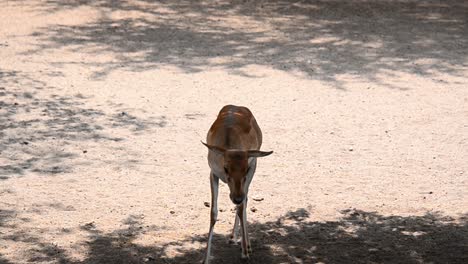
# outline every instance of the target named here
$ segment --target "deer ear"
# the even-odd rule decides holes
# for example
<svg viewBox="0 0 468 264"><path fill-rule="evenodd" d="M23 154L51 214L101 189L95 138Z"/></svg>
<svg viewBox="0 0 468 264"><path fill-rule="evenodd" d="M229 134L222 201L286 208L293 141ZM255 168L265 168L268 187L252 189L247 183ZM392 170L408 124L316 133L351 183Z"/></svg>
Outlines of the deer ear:
<svg viewBox="0 0 468 264"><path fill-rule="evenodd" d="M220 147L214 146L209 145L203 142L200 142L204 145L210 150L218 154L224 155L224 153L226 150Z"/></svg>
<svg viewBox="0 0 468 264"><path fill-rule="evenodd" d="M249 150L248 153L248 157L264 157L269 155L273 153L273 151L267 151L269 152L264 151L254 150Z"/></svg>

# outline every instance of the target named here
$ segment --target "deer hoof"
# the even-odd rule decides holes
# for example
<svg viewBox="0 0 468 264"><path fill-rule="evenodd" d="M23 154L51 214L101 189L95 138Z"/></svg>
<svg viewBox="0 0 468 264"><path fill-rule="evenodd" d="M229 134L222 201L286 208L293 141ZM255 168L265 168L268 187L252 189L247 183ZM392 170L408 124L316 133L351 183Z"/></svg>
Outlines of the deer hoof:
<svg viewBox="0 0 468 264"><path fill-rule="evenodd" d="M242 260L246 260L249 259L249 254L247 253L242 252L241 257Z"/></svg>
<svg viewBox="0 0 468 264"><path fill-rule="evenodd" d="M232 245L236 245L239 244L239 240L238 239L234 239L232 236L228 241L228 243Z"/></svg>
<svg viewBox="0 0 468 264"><path fill-rule="evenodd" d="M252 253L252 249L251 245L248 245L247 249L248 251L248 253Z"/></svg>

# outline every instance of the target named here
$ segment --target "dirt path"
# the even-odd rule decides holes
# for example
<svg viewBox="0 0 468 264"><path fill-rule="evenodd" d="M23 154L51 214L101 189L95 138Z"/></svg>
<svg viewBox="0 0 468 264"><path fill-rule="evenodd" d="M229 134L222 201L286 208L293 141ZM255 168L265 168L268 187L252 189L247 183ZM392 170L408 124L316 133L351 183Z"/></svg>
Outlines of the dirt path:
<svg viewBox="0 0 468 264"><path fill-rule="evenodd" d="M203 204L210 200L206 148L200 144L220 108L226 104L244 105L251 109L264 133L264 150L275 150L275 154L261 160L251 187L251 196L264 199L250 202L248 216L253 247L252 263L467 263L468 162L468 4L461 1L280 1L102 1L31 1L0 1L0 263L194 263L202 259L209 220L209 209ZM240 248L226 243L234 217L226 186L221 186L219 220L215 228L214 263L240 263Z"/></svg>

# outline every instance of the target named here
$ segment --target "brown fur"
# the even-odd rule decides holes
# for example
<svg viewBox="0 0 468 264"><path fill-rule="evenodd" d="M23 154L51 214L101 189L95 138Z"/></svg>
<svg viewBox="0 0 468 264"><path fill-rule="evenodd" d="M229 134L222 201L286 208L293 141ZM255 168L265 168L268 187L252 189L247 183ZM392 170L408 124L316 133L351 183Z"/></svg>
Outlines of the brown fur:
<svg viewBox="0 0 468 264"><path fill-rule="evenodd" d="M242 237L242 257L247 258L250 251L250 243L248 238L246 214L248 188L255 172L257 162L256 158L269 155L273 152L264 152L259 150L262 143L262 133L253 115L249 109L245 107L231 105L227 105L222 108L207 135L207 144L202 143L209 148L208 158L208 162L211 169L210 180L212 202L211 207L210 228L207 246L207 252L204 262L205 264L209 263L210 252L214 226L217 219L217 200L219 179L228 184L230 191L230 198L237 206L237 210L232 239L235 240L237 236L237 228L240 222Z"/></svg>

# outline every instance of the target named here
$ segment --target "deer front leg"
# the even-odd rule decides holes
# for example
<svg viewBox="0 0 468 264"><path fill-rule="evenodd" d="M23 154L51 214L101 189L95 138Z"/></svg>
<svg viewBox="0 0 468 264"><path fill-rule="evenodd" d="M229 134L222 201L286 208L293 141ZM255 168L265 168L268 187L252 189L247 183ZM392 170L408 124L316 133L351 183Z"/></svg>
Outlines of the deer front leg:
<svg viewBox="0 0 468 264"><path fill-rule="evenodd" d="M252 254L252 250L250 242L249 235L247 229L248 224L247 219L247 212L246 214L248 199L249 187L255 173L257 165L257 160L258 159L254 158L251 163L250 168L246 176L246 180L244 188L246 195L245 199L243 203L243 228L243 238L245 237L247 252Z"/></svg>
<svg viewBox="0 0 468 264"><path fill-rule="evenodd" d="M247 248L248 253L252 253L252 250L249 237L248 230L248 225L246 209L247 207L248 198L246 196L244 203L243 210L244 208L244 215L243 213L244 219L244 225L245 233Z"/></svg>
<svg viewBox="0 0 468 264"><path fill-rule="evenodd" d="M219 183L219 178L212 173L210 175L211 198L211 204L210 225L207 246L205 258L203 262L205 264L209 264L209 260L211 255L211 248L212 240L214 229L215 224L217 220L217 215L218 211L217 206L218 191Z"/></svg>
<svg viewBox="0 0 468 264"><path fill-rule="evenodd" d="M242 256L241 254L242 259L246 259L249 258L249 254L248 250L249 244L247 231L246 210L245 211L246 205L246 201L245 201L237 207L237 214L239 218L240 222L241 232L242 237L241 242L242 252Z"/></svg>

